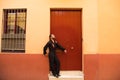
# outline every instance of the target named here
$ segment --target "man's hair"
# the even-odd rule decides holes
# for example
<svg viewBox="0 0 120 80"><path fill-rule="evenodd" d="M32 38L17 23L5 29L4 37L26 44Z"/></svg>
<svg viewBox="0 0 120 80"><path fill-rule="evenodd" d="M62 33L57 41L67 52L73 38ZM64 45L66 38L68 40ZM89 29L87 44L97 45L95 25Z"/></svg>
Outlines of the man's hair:
<svg viewBox="0 0 120 80"><path fill-rule="evenodd" d="M50 40L52 38L50 37L54 34L50 34L49 37Z"/></svg>
<svg viewBox="0 0 120 80"><path fill-rule="evenodd" d="M54 34L50 34L49 37L50 40L51 38L52 35L56 36Z"/></svg>
<svg viewBox="0 0 120 80"><path fill-rule="evenodd" d="M50 38L52 34L50 34L49 37Z"/></svg>

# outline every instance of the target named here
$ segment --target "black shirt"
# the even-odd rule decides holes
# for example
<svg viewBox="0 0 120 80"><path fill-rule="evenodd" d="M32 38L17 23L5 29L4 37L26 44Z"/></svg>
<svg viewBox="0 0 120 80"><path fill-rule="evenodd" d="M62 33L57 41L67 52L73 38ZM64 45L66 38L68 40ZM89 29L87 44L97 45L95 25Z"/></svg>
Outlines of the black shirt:
<svg viewBox="0 0 120 80"><path fill-rule="evenodd" d="M49 40L45 46L44 45L44 49L43 52L44 50L43 54L45 55L47 52L46 51L48 47L49 49L49 54L55 53L56 49L61 49L63 51L66 49L64 48L59 44L58 45L57 41L54 41L54 42L50 40L50 42Z"/></svg>

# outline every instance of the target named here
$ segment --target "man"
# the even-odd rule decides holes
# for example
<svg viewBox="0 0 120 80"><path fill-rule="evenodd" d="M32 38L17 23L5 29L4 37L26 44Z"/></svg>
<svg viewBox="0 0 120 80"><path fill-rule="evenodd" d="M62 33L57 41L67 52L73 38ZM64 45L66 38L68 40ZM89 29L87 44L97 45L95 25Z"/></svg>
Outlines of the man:
<svg viewBox="0 0 120 80"><path fill-rule="evenodd" d="M60 70L60 62L56 54L56 50L57 48L60 49L66 53L67 52L65 48L64 48L59 44L58 43L55 38L55 35L53 34L52 33L49 37L49 41L47 43L44 47L44 51L43 49L44 53L45 56L47 53L47 48L49 48L49 54L48 52L50 66L50 70L52 71L53 76L57 77L57 78L61 75L59 74Z"/></svg>

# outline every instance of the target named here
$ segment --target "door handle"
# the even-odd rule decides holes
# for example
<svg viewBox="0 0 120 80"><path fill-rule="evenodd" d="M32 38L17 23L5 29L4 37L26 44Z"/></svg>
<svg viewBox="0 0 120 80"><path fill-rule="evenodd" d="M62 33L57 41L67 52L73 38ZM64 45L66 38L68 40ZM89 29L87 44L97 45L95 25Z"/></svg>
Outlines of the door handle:
<svg viewBox="0 0 120 80"><path fill-rule="evenodd" d="M75 48L73 46L69 49L73 50Z"/></svg>

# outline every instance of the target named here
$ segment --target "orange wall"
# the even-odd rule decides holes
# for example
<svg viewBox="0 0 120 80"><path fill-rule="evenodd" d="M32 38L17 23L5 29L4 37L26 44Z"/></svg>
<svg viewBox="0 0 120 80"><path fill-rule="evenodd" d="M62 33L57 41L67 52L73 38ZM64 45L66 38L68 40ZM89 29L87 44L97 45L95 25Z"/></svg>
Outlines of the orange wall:
<svg viewBox="0 0 120 80"><path fill-rule="evenodd" d="M97 0L28 0L10 0L12 1L6 0L1 0L0 5L0 30L2 26L2 9L13 8L27 8L27 15L26 38L26 53L35 54L37 54L42 53L43 47L46 43L48 39L48 36L50 32L50 8L81 8L83 9L82 20L83 38L83 53L87 54L90 53L97 53L98 47L98 21Z"/></svg>
<svg viewBox="0 0 120 80"><path fill-rule="evenodd" d="M120 0L98 0L98 11L99 15L98 13L99 28L99 47L98 52L102 54L103 53L107 54L108 52L108 54L111 53L120 53L120 46L119 48L120 44L120 36L119 38L120 34L120 3L119 5L120 1Z"/></svg>
<svg viewBox="0 0 120 80"><path fill-rule="evenodd" d="M119 77L120 71L120 67L119 69L120 63L119 65L120 59L120 54L85 54L84 57L84 68L85 68L84 70L85 80L120 80L120 75Z"/></svg>
<svg viewBox="0 0 120 80"><path fill-rule="evenodd" d="M48 80L49 66L48 62L48 58L40 54L13 54L15 55L11 54L0 54L0 80Z"/></svg>
<svg viewBox="0 0 120 80"><path fill-rule="evenodd" d="M84 57L84 74L85 80L102 80L100 79L99 78L99 54L85 54Z"/></svg>

